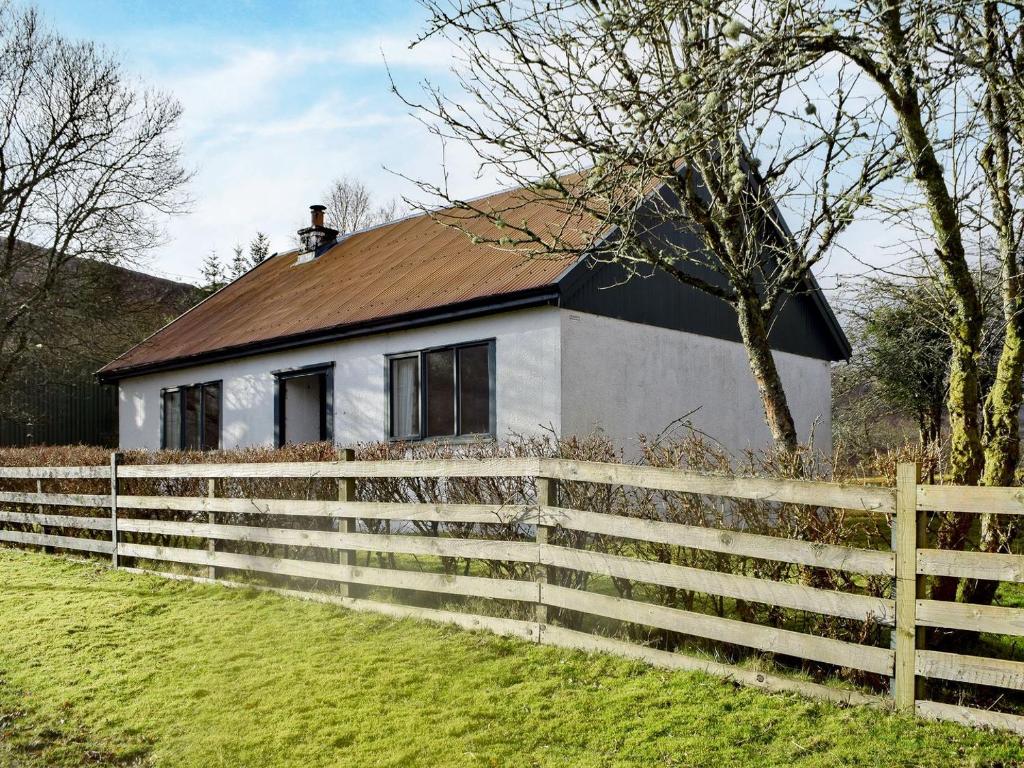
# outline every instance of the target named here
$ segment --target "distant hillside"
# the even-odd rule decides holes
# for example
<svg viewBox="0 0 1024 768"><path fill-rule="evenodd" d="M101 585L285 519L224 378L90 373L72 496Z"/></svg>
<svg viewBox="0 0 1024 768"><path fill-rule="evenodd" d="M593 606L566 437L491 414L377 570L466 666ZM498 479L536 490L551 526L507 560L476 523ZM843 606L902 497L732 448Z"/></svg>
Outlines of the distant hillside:
<svg viewBox="0 0 1024 768"><path fill-rule="evenodd" d="M182 313L202 298L198 287L127 268L85 259L75 259L62 270L59 289L48 299L45 313L34 319L28 354L23 355L16 374L0 394L0 444L65 443L77 442L111 444L116 438L116 393L110 388L101 388L92 376L95 371ZM20 293L30 292L45 270L40 260L47 258L47 250L25 243L17 244L21 263L7 300L14 302Z"/></svg>
<svg viewBox="0 0 1024 768"><path fill-rule="evenodd" d="M201 298L200 290L192 285L159 277L122 266L82 258L72 260L61 270L59 290L53 291L47 303L45 316L35 321L33 346L37 351L29 368L34 370L62 371L67 375L90 374L182 313ZM18 243L20 263L12 293L30 292L45 271L43 260L48 257L45 249L26 243Z"/></svg>
<svg viewBox="0 0 1024 768"><path fill-rule="evenodd" d="M83 260L76 263L81 276L81 284L98 301L104 302L113 312L85 313L97 333L83 340L79 351L83 357L89 359L90 373L144 339L191 307L202 298L202 292L197 286L175 281L119 266Z"/></svg>

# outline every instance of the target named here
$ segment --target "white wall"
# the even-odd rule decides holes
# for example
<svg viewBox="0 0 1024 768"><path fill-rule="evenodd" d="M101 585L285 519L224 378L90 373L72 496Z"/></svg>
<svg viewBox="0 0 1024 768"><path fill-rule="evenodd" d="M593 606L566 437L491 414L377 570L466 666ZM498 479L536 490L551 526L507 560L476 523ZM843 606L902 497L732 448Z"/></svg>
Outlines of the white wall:
<svg viewBox="0 0 1024 768"><path fill-rule="evenodd" d="M334 441L343 445L386 438L385 355L447 344L494 338L496 361L496 410L498 435L505 438L511 433L536 433L542 427L561 428L560 345L560 313L555 307L541 307L445 324L374 336L125 379L120 382L120 444L122 448L160 448L160 388L217 380L223 380L223 448L272 444L274 435L274 379L272 371L334 361Z"/></svg>
<svg viewBox="0 0 1024 768"><path fill-rule="evenodd" d="M637 434L655 435L686 413L693 425L735 452L748 447L763 447L769 443L770 435L743 346L737 343L572 311L562 311L562 425L566 434L584 434L600 429L632 453L637 450ZM831 450L831 376L828 362L777 351L776 358L801 439L807 440L814 423L814 444L819 450Z"/></svg>
<svg viewBox="0 0 1024 768"><path fill-rule="evenodd" d="M385 355L447 344L494 338L496 358L496 413L499 438L515 433L535 434L548 427L565 436L602 430L630 452L636 452L638 433L657 434L674 420L690 412L693 425L724 444L731 451L768 445L769 434L742 344L550 307L542 307L407 331L386 334L127 379L121 382L120 439L122 448L159 448L160 388L221 379L223 383L223 447L272 445L274 422L273 371L334 361L334 433L336 442L343 445L386 439ZM830 450L830 363L785 353L775 353L802 440L807 439L813 423L816 448Z"/></svg>

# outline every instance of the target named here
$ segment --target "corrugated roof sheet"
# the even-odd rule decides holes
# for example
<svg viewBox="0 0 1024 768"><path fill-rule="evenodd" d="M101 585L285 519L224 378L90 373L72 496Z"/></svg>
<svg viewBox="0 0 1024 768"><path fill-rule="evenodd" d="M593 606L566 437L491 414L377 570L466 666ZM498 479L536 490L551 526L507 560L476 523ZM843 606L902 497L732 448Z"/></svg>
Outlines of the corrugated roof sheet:
<svg viewBox="0 0 1024 768"><path fill-rule="evenodd" d="M463 229L489 240L498 240L503 232L484 217L453 209L440 213L419 215L350 235L308 263L297 264L297 251L280 254L265 261L103 368L100 376L122 375L132 370L294 336L337 329L481 299L512 294L552 285L573 262L572 258L528 258L521 250L500 250L486 244L473 242ZM530 228L546 237L557 234L563 244L585 250L598 224L590 217L567 213L563 207L524 190L511 190L472 203L481 210L510 211L508 219L528 221Z"/></svg>

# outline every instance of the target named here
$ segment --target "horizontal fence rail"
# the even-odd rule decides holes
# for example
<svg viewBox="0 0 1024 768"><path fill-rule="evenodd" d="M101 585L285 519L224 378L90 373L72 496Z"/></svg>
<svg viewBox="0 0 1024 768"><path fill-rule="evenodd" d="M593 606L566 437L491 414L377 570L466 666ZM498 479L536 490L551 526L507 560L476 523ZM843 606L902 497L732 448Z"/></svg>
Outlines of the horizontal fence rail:
<svg viewBox="0 0 1024 768"><path fill-rule="evenodd" d="M52 466L50 467L0 467L0 479L109 479L111 475L110 467L103 466L90 466L76 467Z"/></svg>
<svg viewBox="0 0 1024 768"><path fill-rule="evenodd" d="M681 471L676 469L556 459L541 459L540 474L560 480L630 486L660 490L724 497L832 507L887 513L895 512L895 494L889 489L810 481L724 476Z"/></svg>
<svg viewBox="0 0 1024 768"><path fill-rule="evenodd" d="M503 458L472 460L422 460L306 462L168 465L135 465L118 467L119 479L146 478L299 478L303 479L330 478L434 478L533 477L540 474L541 459L529 458Z"/></svg>
<svg viewBox="0 0 1024 768"><path fill-rule="evenodd" d="M917 508L922 511L933 511L990 514L1024 514L1024 488L944 486L919 485L917 489Z"/></svg>
<svg viewBox="0 0 1024 768"><path fill-rule="evenodd" d="M853 571L869 575L895 576L895 557L892 552L876 551L755 534L659 521L615 516L577 510L546 507L542 509L541 524L581 531L747 557L754 557L816 567Z"/></svg>
<svg viewBox="0 0 1024 768"><path fill-rule="evenodd" d="M1024 717L930 700L925 695L925 679L1024 691L1024 663L924 648L925 628L1024 636L1024 609L928 600L923 579L944 576L1024 582L1024 556L932 549L926 539L926 514L935 511L1017 514L1024 510L1024 490L921 485L914 465L901 465L896 489L819 482L719 476L663 468L542 458L149 465L122 465L115 459L103 467L0 467L0 522L0 542L109 556L116 566L178 578L263 589L395 616L414 616L570 648L611 652L669 668L699 670L770 690L796 692L847 703L880 703L877 695L754 670L648 645L646 635L665 643L678 636L779 657L889 679L896 705L927 717L1024 731ZM763 505L773 515L785 504L848 511L894 520L893 549L882 550L679 522L650 515L683 497ZM489 488L480 501L404 497L400 500L364 500L376 486L366 486L358 501L357 483L391 483L402 480L448 484L483 482ZM646 517L595 510L569 490L638 488L652 500ZM863 637L893 637L890 645L832 637L818 630L832 621L864 627ZM293 498L272 498L259 483L290 480ZM501 483L519 484L513 499L500 498ZM751 607L782 617L763 624ZM884 595L864 589L870 583L888 585ZM429 596L438 607L420 604Z"/></svg>

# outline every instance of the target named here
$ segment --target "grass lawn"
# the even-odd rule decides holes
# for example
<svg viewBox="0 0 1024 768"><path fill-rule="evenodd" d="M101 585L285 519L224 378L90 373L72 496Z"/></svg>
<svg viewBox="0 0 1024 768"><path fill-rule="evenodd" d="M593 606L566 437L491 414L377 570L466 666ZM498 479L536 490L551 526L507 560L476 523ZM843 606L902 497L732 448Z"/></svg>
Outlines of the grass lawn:
<svg viewBox="0 0 1024 768"><path fill-rule="evenodd" d="M13 767L138 765L143 766L611 766L1012 766L1024 757L1020 738L916 721L866 709L842 709L792 696L769 695L696 674L664 672L614 658L581 654L411 621L397 621L251 591L202 586L114 572L99 564L0 549L0 765Z"/></svg>

